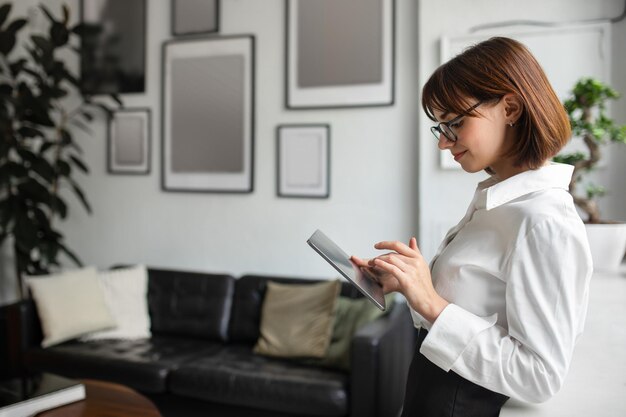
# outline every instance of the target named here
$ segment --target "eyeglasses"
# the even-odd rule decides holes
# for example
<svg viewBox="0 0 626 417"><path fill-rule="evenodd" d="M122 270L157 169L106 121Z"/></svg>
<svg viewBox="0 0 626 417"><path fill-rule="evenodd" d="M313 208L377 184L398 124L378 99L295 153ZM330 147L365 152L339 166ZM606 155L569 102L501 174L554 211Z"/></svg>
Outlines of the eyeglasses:
<svg viewBox="0 0 626 417"><path fill-rule="evenodd" d="M431 131L437 140L439 140L441 135L442 135L448 140L452 142L456 142L458 138L457 138L455 130L458 126L459 122L469 113L475 109L483 103L483 101L479 101L479 102L469 108L460 115L447 122L441 122L436 125L431 127Z"/></svg>

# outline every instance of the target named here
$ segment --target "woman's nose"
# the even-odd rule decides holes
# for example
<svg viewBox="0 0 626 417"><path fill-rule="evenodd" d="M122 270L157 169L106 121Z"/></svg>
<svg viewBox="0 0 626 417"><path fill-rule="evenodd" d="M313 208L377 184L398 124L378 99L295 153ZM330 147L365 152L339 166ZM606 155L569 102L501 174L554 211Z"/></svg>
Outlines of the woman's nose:
<svg viewBox="0 0 626 417"><path fill-rule="evenodd" d="M438 147L440 150L444 150L449 148L453 146L454 142L448 139L445 135L441 134L440 133L438 143Z"/></svg>

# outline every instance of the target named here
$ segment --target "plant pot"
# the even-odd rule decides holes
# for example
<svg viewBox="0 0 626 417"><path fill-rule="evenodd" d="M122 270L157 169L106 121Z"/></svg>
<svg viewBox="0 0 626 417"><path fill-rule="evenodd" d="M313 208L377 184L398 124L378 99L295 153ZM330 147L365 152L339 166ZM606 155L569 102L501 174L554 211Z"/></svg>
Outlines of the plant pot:
<svg viewBox="0 0 626 417"><path fill-rule="evenodd" d="M626 249L626 223L616 223L614 224L585 224L591 251L592 258L594 266L594 270L605 271L613 271L618 269L623 260Z"/></svg>

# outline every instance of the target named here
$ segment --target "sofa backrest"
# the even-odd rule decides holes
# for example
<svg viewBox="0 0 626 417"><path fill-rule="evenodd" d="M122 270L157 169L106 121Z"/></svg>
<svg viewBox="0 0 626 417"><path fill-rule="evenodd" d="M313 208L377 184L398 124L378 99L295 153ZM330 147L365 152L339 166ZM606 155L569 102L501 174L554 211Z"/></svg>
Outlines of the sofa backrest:
<svg viewBox="0 0 626 417"><path fill-rule="evenodd" d="M153 335L178 335L195 337L218 341L226 341L228 334L228 326L235 283L235 278L229 275L179 271L149 268L148 273L149 277L148 292L148 302L151 320L151 330Z"/></svg>
<svg viewBox="0 0 626 417"><path fill-rule="evenodd" d="M272 281L281 283L304 284L311 284L323 281L319 279L314 280L260 275L246 275L236 280L229 326L229 341L245 343L255 343L259 336L259 332L262 306L268 281ZM347 282L343 282L342 285L341 295L353 298L362 297L356 288Z"/></svg>

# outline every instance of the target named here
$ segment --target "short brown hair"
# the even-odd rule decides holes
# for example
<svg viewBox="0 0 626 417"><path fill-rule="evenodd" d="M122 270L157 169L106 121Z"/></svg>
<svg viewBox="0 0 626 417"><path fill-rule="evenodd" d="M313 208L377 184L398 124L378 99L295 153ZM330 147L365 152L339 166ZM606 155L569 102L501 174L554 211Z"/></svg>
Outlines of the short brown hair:
<svg viewBox="0 0 626 417"><path fill-rule="evenodd" d="M431 76L424 86L422 92L422 107L430 119L435 120L434 109L462 115L472 104L472 99L486 102L500 99L504 94L513 93L519 97L523 107L522 114L516 124L521 136L519 141L511 146L504 157L514 157L515 166L527 165L532 169L536 169L553 156L567 143L571 135L571 130L567 114L540 65L528 49L521 43L505 37L494 37L469 48L438 68ZM475 116L480 114L479 110L474 110L468 115Z"/></svg>

